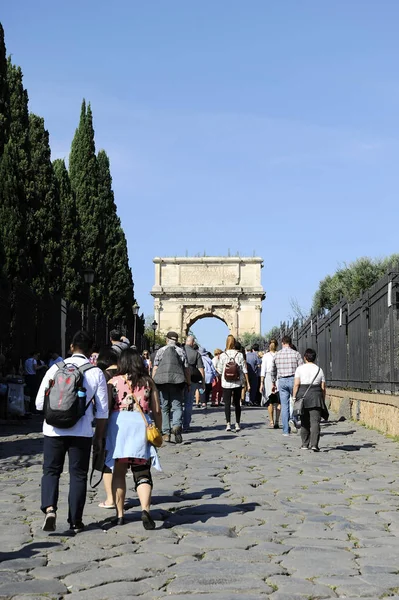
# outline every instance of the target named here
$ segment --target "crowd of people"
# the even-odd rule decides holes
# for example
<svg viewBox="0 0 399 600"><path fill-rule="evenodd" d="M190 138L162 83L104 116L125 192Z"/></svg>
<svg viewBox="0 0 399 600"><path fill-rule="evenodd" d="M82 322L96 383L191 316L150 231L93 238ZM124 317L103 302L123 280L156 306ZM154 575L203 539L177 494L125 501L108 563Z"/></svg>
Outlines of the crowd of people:
<svg viewBox="0 0 399 600"><path fill-rule="evenodd" d="M148 441L148 432L153 423L159 431L160 444L182 443L184 436L190 432L194 406L206 410L208 406L223 406L226 431L240 433L242 406L267 406L270 428L280 428L280 414L283 436L301 431L301 449L319 451L320 421L326 417L325 395L326 389L323 371L315 364L316 354L312 349L307 349L303 358L286 335L282 340L282 347L279 351L277 340L272 339L266 352L261 352L256 344L246 349L230 334L227 338L224 350L217 348L212 355L203 347L198 347L190 334L182 345L176 332L170 330L166 336L166 344L151 355L147 350L142 355L117 331L111 332L109 346L92 353L92 340L85 331L75 333L70 349L70 356L64 360L55 353L47 369L41 368L36 355L29 358L33 377L39 369L44 370L34 407L44 414L43 472L41 490L41 509L45 515L43 530L54 531L56 526L59 480L68 453L70 481L68 503L68 520L71 530L77 533L84 529L83 517L91 452L93 446L93 467L102 473L105 499L99 504L100 508L115 510L115 516L110 523L119 527L125 523L126 472L131 469L141 507L141 519L145 529L155 529L150 509L153 484L151 468L162 470L156 446ZM232 407L235 419L233 429Z"/></svg>

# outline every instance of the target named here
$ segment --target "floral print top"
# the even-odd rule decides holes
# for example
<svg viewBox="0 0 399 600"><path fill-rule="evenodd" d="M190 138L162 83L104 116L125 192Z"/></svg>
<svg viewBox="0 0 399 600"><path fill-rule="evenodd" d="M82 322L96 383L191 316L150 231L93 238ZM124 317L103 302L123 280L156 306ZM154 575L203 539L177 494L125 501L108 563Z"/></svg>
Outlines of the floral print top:
<svg viewBox="0 0 399 600"><path fill-rule="evenodd" d="M114 377L108 382L112 387L112 391L113 405L112 409L114 412L127 411L139 411L136 404L135 400L139 402L141 408L144 413L150 413L151 387L148 383L144 386L134 388L133 393L131 389L130 384L122 374L118 376Z"/></svg>

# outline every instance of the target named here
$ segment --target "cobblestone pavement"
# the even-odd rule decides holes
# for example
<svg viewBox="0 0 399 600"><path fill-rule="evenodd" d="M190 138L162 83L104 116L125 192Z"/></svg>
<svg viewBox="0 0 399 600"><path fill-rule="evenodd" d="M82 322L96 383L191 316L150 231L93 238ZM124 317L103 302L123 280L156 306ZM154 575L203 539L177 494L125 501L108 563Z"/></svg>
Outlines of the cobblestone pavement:
<svg viewBox="0 0 399 600"><path fill-rule="evenodd" d="M250 408L243 412L243 430L238 434L224 432L222 409L195 412L193 418L194 431L186 435L182 445L169 444L160 450L164 473L155 473L153 515L157 522L156 531L145 531L141 525L138 503L129 478L127 524L107 529L102 523L111 515L97 506L103 498L102 490L89 491L85 512L86 531L73 537L68 535L66 517L67 472L63 474L57 533L42 533L42 515L39 510L42 443L39 422L33 421L14 427L0 425L0 497L2 518L0 554L0 597L19 598L40 597L82 599L128 598L187 600L197 596L199 600L259 599L286 600L329 598L399 598L399 446L377 433L348 422L324 424L320 454L299 450L299 436L282 437L281 430L268 430L265 409Z"/></svg>

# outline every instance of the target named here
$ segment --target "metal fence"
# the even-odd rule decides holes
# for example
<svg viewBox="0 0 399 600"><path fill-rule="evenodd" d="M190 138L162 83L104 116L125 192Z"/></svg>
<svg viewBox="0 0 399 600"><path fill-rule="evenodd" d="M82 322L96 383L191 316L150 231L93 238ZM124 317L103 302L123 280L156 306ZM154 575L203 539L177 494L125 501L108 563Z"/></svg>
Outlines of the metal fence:
<svg viewBox="0 0 399 600"><path fill-rule="evenodd" d="M42 358L46 359L49 351L55 351L65 356L69 349L69 345L75 332L82 328L83 317L82 310L66 303L58 296L50 296L38 297L26 286L18 284L12 289L5 285L0 288L0 354L6 359L1 361L0 368L4 375L19 370L20 360L24 361L32 351L40 351ZM123 323L113 322L104 317L93 314L92 323L92 331L96 344L100 347L109 343L109 331L117 327L129 336L129 331L133 329L128 319ZM138 348L142 349L143 342L141 328L137 333Z"/></svg>
<svg viewBox="0 0 399 600"><path fill-rule="evenodd" d="M390 272L364 293L355 302L349 303L344 299L334 306L326 316L320 317L312 316L299 327L292 327L281 331L281 336L289 334L301 355L308 347L316 350L318 356L317 361L324 371L328 385L332 387L340 387L396 394L399 394L399 272Z"/></svg>

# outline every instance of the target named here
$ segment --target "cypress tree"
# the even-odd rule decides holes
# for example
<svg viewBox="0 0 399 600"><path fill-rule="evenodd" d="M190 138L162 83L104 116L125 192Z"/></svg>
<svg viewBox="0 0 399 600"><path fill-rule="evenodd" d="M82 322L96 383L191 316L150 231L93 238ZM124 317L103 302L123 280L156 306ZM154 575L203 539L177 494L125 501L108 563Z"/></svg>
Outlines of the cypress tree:
<svg viewBox="0 0 399 600"><path fill-rule="evenodd" d="M53 162L53 166L55 177L60 207L61 231L61 259L62 273L61 292L63 297L70 302L78 304L82 301L82 292L83 288L81 256L80 238L79 221L77 214L75 198L73 194L69 177L64 160L58 159Z"/></svg>
<svg viewBox="0 0 399 600"><path fill-rule="evenodd" d="M34 210L33 181L30 160L29 119L27 90L23 87L23 75L20 67L13 65L9 57L7 64L7 80L9 92L9 112L10 116L9 135L9 140L13 147L14 165L16 172L15 191L18 201L20 214L25 227L25 233L24 238L20 240L21 246L25 248L19 279L30 283L34 275L35 268L34 259L35 254L32 245L32 240L36 234L33 216Z"/></svg>
<svg viewBox="0 0 399 600"><path fill-rule="evenodd" d="M99 205L104 219L105 249L104 263L106 276L103 309L108 316L117 321L124 316L129 319L134 301L132 275L129 265L126 239L118 216L112 188L112 180L109 159L105 151L101 150L98 154L99 188Z"/></svg>
<svg viewBox="0 0 399 600"><path fill-rule="evenodd" d="M7 66L6 49L4 35L4 30L0 22L0 158L3 153L5 144L7 143L10 122L9 107L9 93L7 77Z"/></svg>
<svg viewBox="0 0 399 600"><path fill-rule="evenodd" d="M95 274L94 284L91 288L91 300L94 308L101 312L104 293L103 285L104 279L104 236L101 232L101 225L102 215L98 203L98 171L97 158L95 152L94 131L92 113L90 103L86 110L86 104L83 99L81 110L80 121L73 140L69 161L70 177L72 189L75 193L77 210L79 218L81 231L85 241L82 247L82 268L89 267L94 268Z"/></svg>
<svg viewBox="0 0 399 600"><path fill-rule="evenodd" d="M33 191L36 209L33 215L35 230L34 244L37 252L38 266L32 284L38 295L47 292L51 294L59 293L61 281L61 256L60 240L61 236L60 209L51 158L51 153L49 143L49 135L44 126L44 119L31 113L29 117L29 132L31 163L33 178Z"/></svg>
<svg viewBox="0 0 399 600"><path fill-rule="evenodd" d="M3 150L3 154L0 160L0 234L3 274L11 284L16 279L20 279L24 264L23 257L24 240L26 240L23 230L24 217L21 213L18 192L18 182L19 174L17 153L11 139L6 144Z"/></svg>

